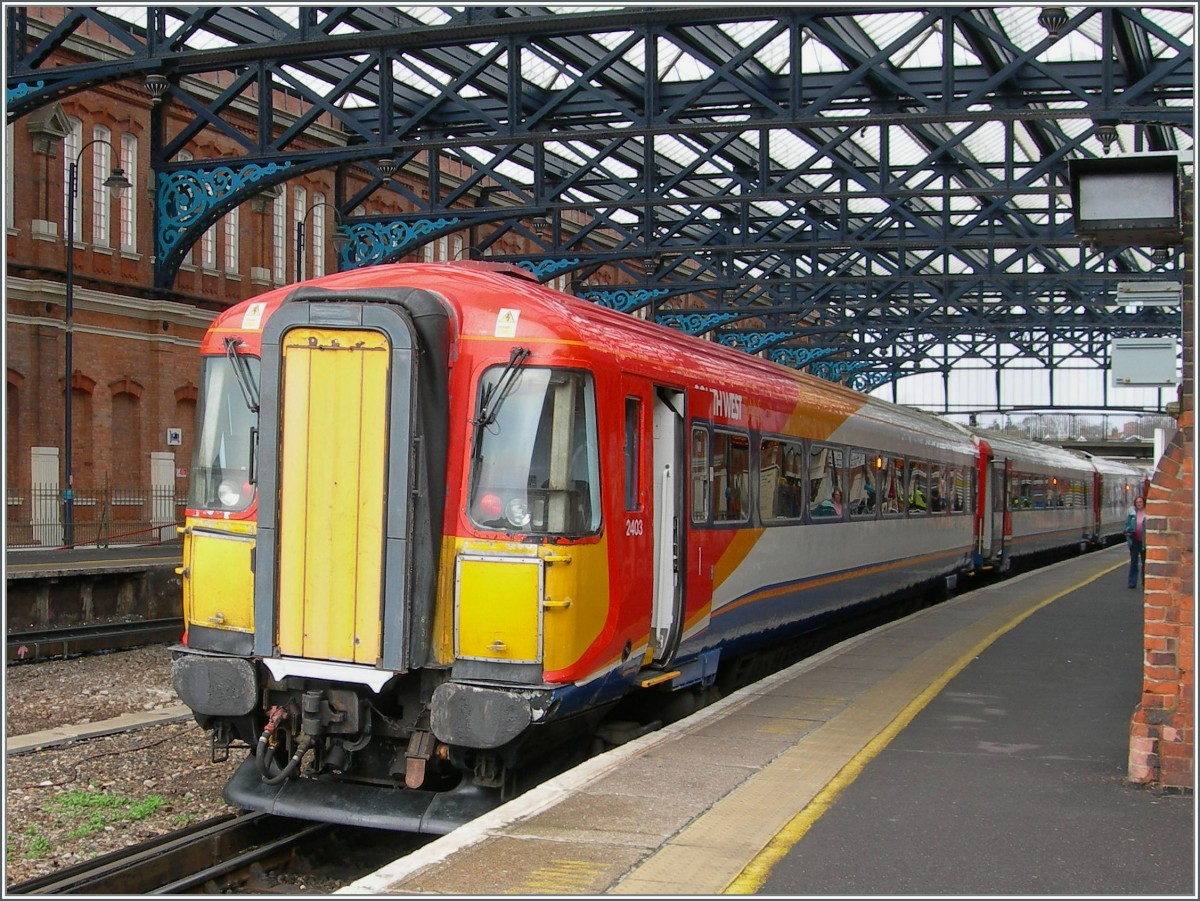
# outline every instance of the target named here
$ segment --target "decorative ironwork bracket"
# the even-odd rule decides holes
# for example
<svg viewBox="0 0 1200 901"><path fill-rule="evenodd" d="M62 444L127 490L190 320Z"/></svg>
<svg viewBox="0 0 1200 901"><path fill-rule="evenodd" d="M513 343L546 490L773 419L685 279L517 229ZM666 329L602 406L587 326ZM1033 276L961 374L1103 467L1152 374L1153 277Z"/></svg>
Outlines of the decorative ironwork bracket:
<svg viewBox="0 0 1200 901"><path fill-rule="evenodd" d="M410 222L403 221L381 222L360 222L347 225L345 231L350 240L341 252L342 269L351 269L384 262L401 255L421 238L456 226L461 220L457 217L432 219L420 219Z"/></svg>
<svg viewBox="0 0 1200 901"><path fill-rule="evenodd" d="M560 271L570 269L577 266L583 261L579 258L561 258L536 262L527 260L518 262L517 265L529 271L540 280L544 280L548 276Z"/></svg>
<svg viewBox="0 0 1200 901"><path fill-rule="evenodd" d="M747 332L727 333L718 335L716 340L723 345L743 351L749 354L755 354L773 344L794 338L794 332L764 331L760 332Z"/></svg>
<svg viewBox="0 0 1200 901"><path fill-rule="evenodd" d="M229 198L245 188L276 176L292 166L292 162L272 163L266 165L248 164L236 169L229 166L222 166L211 169L184 169L159 173L157 177L157 202L158 224L156 239L156 259L166 261L177 247L186 231L214 212Z"/></svg>
<svg viewBox="0 0 1200 901"><path fill-rule="evenodd" d="M638 288L634 289L590 290L579 295L601 306L621 312L630 312L646 305L656 298L666 296L669 292L666 288L652 289Z"/></svg>
<svg viewBox="0 0 1200 901"><path fill-rule="evenodd" d="M657 318L658 322L694 336L700 335L727 322L743 318L744 314L727 312L705 313L684 313L672 312L660 314Z"/></svg>

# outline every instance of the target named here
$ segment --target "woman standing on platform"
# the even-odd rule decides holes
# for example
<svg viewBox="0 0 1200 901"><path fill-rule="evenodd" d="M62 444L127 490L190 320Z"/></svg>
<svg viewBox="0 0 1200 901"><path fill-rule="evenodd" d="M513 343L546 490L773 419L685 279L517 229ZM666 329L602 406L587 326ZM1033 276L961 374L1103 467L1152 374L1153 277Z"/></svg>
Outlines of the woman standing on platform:
<svg viewBox="0 0 1200 901"><path fill-rule="evenodd" d="M1144 584L1145 538L1145 498L1139 495L1134 500L1134 506L1127 516L1124 531L1130 553L1130 566L1128 578L1128 587L1132 589L1137 587L1140 572Z"/></svg>

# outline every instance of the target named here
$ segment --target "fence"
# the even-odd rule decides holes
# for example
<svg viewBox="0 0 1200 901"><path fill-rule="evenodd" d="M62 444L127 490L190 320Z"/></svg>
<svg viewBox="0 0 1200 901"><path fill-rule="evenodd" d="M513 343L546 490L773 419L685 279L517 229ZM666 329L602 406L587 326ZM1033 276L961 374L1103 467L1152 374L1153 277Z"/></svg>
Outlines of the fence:
<svg viewBox="0 0 1200 901"><path fill-rule="evenodd" d="M135 489L105 487L94 489L76 488L73 507L74 535L71 543L66 540L63 523L65 504L58 486L53 485L35 486L26 491L9 487L7 491L6 548L26 547L59 548L70 546L96 546L157 544L177 537L176 527L183 522L184 498L176 497L173 486L159 486Z"/></svg>

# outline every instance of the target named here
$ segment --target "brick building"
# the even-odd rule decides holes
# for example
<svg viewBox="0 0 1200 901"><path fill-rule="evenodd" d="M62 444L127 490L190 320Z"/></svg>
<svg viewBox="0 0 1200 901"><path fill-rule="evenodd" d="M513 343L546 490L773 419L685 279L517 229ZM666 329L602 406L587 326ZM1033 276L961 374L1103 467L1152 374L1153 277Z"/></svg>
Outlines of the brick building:
<svg viewBox="0 0 1200 901"><path fill-rule="evenodd" d="M153 96L136 78L66 97L6 127L6 478L9 545L59 546L65 434L67 217L70 167L76 165L72 320L71 414L74 517L81 527L75 543L96 541L95 522L119 519L139 523L143 531L177 516L186 493L197 386L199 341L217 311L273 287L337 270L335 180L345 196L352 196L368 176L351 165L309 173L267 189L225 216L192 247L170 290L153 290L155 192L150 156ZM178 159L237 158L245 149L217 129L202 132ZM456 259L466 256L479 235L466 228L417 249L409 259ZM63 64L104 58L111 36L92 30L59 50ZM377 192L354 214L382 216L416 209L397 192ZM337 146L345 140L333 127L308 127L296 147ZM258 100L251 91L232 104L248 135L257 130ZM300 110L298 99L281 94L271 100L276 127L285 127ZM102 185L117 165L133 184L117 194ZM527 253L519 238L507 235L490 249L495 253ZM426 188L419 175L396 174L415 198ZM166 109L165 134L177 134L186 123ZM219 74L200 82L213 94L225 87ZM46 6L41 12L48 28L64 11ZM593 274L594 285L612 281L613 271ZM453 162L444 164L444 178L454 180ZM166 509L148 510L152 493Z"/></svg>

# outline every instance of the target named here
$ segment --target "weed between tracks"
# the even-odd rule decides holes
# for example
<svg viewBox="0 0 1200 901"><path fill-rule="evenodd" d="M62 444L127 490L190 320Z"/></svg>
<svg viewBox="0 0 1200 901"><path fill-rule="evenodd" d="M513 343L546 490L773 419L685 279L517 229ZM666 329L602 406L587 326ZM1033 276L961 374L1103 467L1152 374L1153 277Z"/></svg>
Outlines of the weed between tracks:
<svg viewBox="0 0 1200 901"><path fill-rule="evenodd" d="M57 833L70 840L84 838L112 827L145 819L160 809L166 802L162 795L152 795L142 798L134 798L98 791L92 786L86 789L75 789L48 802L45 807L52 819L48 825ZM22 834L24 842L10 840L6 849L9 857L22 856L28 859L39 859L47 856L53 848L53 841L37 827L26 827Z"/></svg>
<svg viewBox="0 0 1200 901"><path fill-rule="evenodd" d="M6 760L5 801L6 844L5 886L49 873L231 811L220 791L241 758L213 764L205 734L196 724L178 723L130 733L124 733L10 757Z"/></svg>
<svg viewBox="0 0 1200 901"><path fill-rule="evenodd" d="M100 830L111 824L130 822L144 819L166 803L161 795L153 795L140 799L135 799L89 790L74 790L52 802L50 807L65 818L83 818L84 822L67 831L68 837L84 837Z"/></svg>

